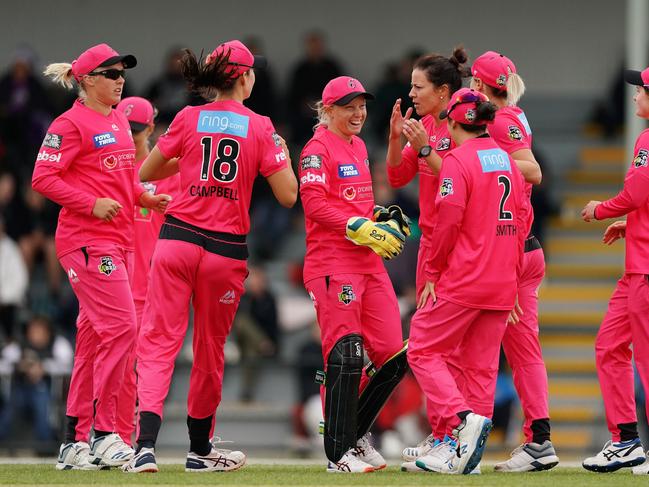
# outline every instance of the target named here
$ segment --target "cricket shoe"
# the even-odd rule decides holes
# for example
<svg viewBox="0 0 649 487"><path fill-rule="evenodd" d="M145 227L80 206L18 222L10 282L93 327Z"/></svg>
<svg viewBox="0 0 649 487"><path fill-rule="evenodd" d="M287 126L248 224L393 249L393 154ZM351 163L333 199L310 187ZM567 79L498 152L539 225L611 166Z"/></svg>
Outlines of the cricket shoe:
<svg viewBox="0 0 649 487"><path fill-rule="evenodd" d="M78 441L80 442L61 444L59 454L56 466L56 470L90 470L107 469L110 467L104 466L100 466L92 464L89 459L90 451L90 447L87 442Z"/></svg>
<svg viewBox="0 0 649 487"><path fill-rule="evenodd" d="M211 452L204 456L199 455L193 452L189 452L186 459L185 472L214 472L233 471L239 469L245 465L246 461L246 456L243 452L217 448L215 445L222 442L217 438L211 441Z"/></svg>
<svg viewBox="0 0 649 487"><path fill-rule="evenodd" d="M615 443L610 440L606 443L601 451L596 456L587 458L581 463L586 470L602 473L614 472L622 468L638 466L645 462L645 456L640 439L636 439L623 442L619 442Z"/></svg>
<svg viewBox="0 0 649 487"><path fill-rule="evenodd" d="M134 450L124 442L118 434L112 433L108 435L96 438L91 441L89 459L90 463L99 466L103 466L114 467L121 466L130 461L134 455Z"/></svg>
<svg viewBox="0 0 649 487"><path fill-rule="evenodd" d="M418 458L428 454L433 447L440 443L440 440L434 438L432 434L420 442L417 446L413 447L406 447L402 453L402 457L405 462L414 462Z"/></svg>
<svg viewBox="0 0 649 487"><path fill-rule="evenodd" d="M456 473L451 468L453 465L453 460L457 455L457 444L454 438L447 435L442 441L438 441L429 451L427 454L416 459L414 463L419 469L431 472L442 473ZM404 471L405 464L402 464L402 471Z"/></svg>
<svg viewBox="0 0 649 487"><path fill-rule="evenodd" d="M329 461L327 467L327 473L367 473L375 471L375 467L361 460L352 453L353 449L346 452L338 462Z"/></svg>
<svg viewBox="0 0 649 487"><path fill-rule="evenodd" d="M560 462L558 458L551 442L547 440L540 444L533 442L523 444L516 448L511 454L511 458L505 462L497 463L494 468L494 472L518 472L539 471L548 470L556 466Z"/></svg>
<svg viewBox="0 0 649 487"><path fill-rule="evenodd" d="M632 468L632 470L633 474L638 475L645 475L649 474L649 458L647 458L644 463L641 464Z"/></svg>
<svg viewBox="0 0 649 487"><path fill-rule="evenodd" d="M129 473L157 473L159 470L157 465L153 448L142 447L134 456L130 461L121 467L124 472Z"/></svg>
<svg viewBox="0 0 649 487"><path fill-rule="evenodd" d="M370 432L359 439L356 446L348 452L360 460L372 466L374 470L379 470L384 468L388 465L383 457L372 445L369 440Z"/></svg>

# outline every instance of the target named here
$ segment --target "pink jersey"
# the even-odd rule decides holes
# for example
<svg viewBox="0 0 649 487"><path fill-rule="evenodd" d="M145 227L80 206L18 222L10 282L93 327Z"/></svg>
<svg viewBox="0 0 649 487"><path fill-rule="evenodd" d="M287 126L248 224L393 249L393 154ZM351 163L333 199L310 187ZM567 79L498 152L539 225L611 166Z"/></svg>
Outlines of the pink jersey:
<svg viewBox="0 0 649 487"><path fill-rule="evenodd" d="M235 100L213 102L200 106L188 106L178 113L166 133L158 139L157 146L164 157L169 159L177 157L180 170L180 192L170 204L167 213L185 222L203 229L239 235L247 234L250 228L249 209L253 183L258 174L267 177L287 167L287 159L277 135L269 118L257 114Z"/></svg>
<svg viewBox="0 0 649 487"><path fill-rule="evenodd" d="M518 285L517 278L521 267L525 235L525 224L521 210L525 203L522 190L523 177L513 161L489 136L481 136L467 141L449 153L444 159L440 176L441 185L435 203L438 215L431 243L432 255L425 265L426 279L436 283L436 296L466 307L496 310L509 310L513 308Z"/></svg>
<svg viewBox="0 0 649 487"><path fill-rule="evenodd" d="M324 127L319 127L302 152L299 165L300 193L305 215L306 229L306 252L303 275L305 283L314 278L336 274L371 274L386 272L381 258L368 247L356 245L346 238L346 225L349 218L355 216L371 218L373 213L374 201L371 177L367 152L364 142L354 135L351 144Z"/></svg>
<svg viewBox="0 0 649 487"><path fill-rule="evenodd" d="M488 132L498 145L510 155L519 150L526 149L531 150L532 144L532 131L526 116L524 112L517 106L506 106L497 110L494 123L488 126ZM527 205L528 213L526 218L528 225L528 233L531 228L534 218L533 210L531 205ZM529 201L531 198L533 184L525 182L524 193Z"/></svg>
<svg viewBox="0 0 649 487"><path fill-rule="evenodd" d="M429 243L435 223L436 210L433 202L439 186L438 176L434 174L424 158L419 158L417 153L409 143L403 148L401 164L396 167L388 166L387 170L389 182L391 186L398 188L408 184L419 172L419 201L420 213L419 224L422 234L422 240ZM429 138L429 143L442 159L448 151L455 148L455 144L450 137L446 120L442 121L436 125L434 116L427 115L421 119Z"/></svg>
<svg viewBox="0 0 649 487"><path fill-rule="evenodd" d="M135 233L134 276L132 286L133 300L144 301L146 297L147 283L151 259L160 230L164 219L164 215L155 211L135 205L134 210L134 229ZM152 182L142 183L143 188L153 194L167 194L171 196L173 201L178 193L180 180L179 175L177 174L168 178ZM136 162L135 171L135 181L139 184L138 171L145 159Z"/></svg>
<svg viewBox="0 0 649 487"><path fill-rule="evenodd" d="M37 157L31 184L35 190L62 206L56 232L56 247L58 257L84 246L111 243L127 250L133 251L133 207L135 200L142 193L134 194L138 188L134 184L135 149L128 122L124 114L114 109L107 117L86 106L78 99L71 108L54 120L48 130ZM92 211L97 198L111 198L119 202L123 208L112 221L106 222L93 216Z"/></svg>
<svg viewBox="0 0 649 487"><path fill-rule="evenodd" d="M623 190L616 196L596 206L595 215L597 219L613 218L627 215L625 269L625 273L631 273L649 274L649 135L649 129L642 131L636 142L634 149L634 158L625 178Z"/></svg>

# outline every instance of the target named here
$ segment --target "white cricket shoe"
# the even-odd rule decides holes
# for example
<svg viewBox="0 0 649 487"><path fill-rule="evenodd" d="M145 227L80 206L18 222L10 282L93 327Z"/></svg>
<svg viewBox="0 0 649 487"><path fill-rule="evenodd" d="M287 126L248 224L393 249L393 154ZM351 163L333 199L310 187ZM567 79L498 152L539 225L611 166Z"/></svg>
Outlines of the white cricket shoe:
<svg viewBox="0 0 649 487"><path fill-rule="evenodd" d="M211 441L212 448L209 454L205 456L201 456L193 452L189 452L186 459L185 472L200 472L233 471L239 469L245 465L246 461L246 456L243 452L224 449L216 448L215 444L222 443L218 437Z"/></svg>
<svg viewBox="0 0 649 487"><path fill-rule="evenodd" d="M610 440L606 443L601 451L596 456L587 458L582 462L582 466L589 471L604 473L617 471L622 468L640 465L645 462L645 456L640 439L635 439L630 441L614 443Z"/></svg>
<svg viewBox="0 0 649 487"><path fill-rule="evenodd" d="M93 464L99 466L105 466L112 467L121 466L130 461L134 455L134 450L123 441L118 434L113 433L98 438L94 438L91 442L90 447L89 461Z"/></svg>
<svg viewBox="0 0 649 487"><path fill-rule="evenodd" d="M547 440L540 444L533 442L523 444L516 448L511 454L511 458L505 462L497 463L494 468L494 472L518 472L539 471L548 470L556 466L560 462L558 458L551 442Z"/></svg>
<svg viewBox="0 0 649 487"><path fill-rule="evenodd" d="M153 448L147 448L145 447L140 449L129 462L125 464L121 467L124 472L129 473L156 473L159 471L155 457L154 450Z"/></svg>
<svg viewBox="0 0 649 487"><path fill-rule="evenodd" d="M348 452L350 453L360 460L372 466L376 471L384 468L388 465L383 457L372 445L369 440L370 432L359 439L355 448L353 448Z"/></svg>
<svg viewBox="0 0 649 487"><path fill-rule="evenodd" d="M465 474L470 474L479 464L483 454L488 436L493 426L492 422L489 418L473 413L469 413L459 426L452 431L457 439L458 444L456 457L452 459L452 467L448 470L455 470L454 473ZM445 471L442 473L452 473Z"/></svg>
<svg viewBox="0 0 649 487"><path fill-rule="evenodd" d="M327 467L327 473L367 473L372 472L376 469L371 465L361 460L351 452L354 449L350 450L336 463L329 461Z"/></svg>
<svg viewBox="0 0 649 487"><path fill-rule="evenodd" d="M436 445L440 443L440 440L436 439L432 434L420 442L417 446L413 447L406 447L402 453L402 457L405 462L414 462L416 459L429 453L432 448Z"/></svg>
<svg viewBox="0 0 649 487"><path fill-rule="evenodd" d="M414 463L420 469L427 471L441 473L457 473L452 470L453 464L453 460L457 455L457 445L456 440L446 435L443 441L436 443L427 454L416 459Z"/></svg>
<svg viewBox="0 0 649 487"><path fill-rule="evenodd" d="M56 466L56 470L96 470L109 467L103 467L90 463L89 454L90 456L90 446L85 442L80 441L73 443L67 443L61 444L58 458Z"/></svg>
<svg viewBox="0 0 649 487"><path fill-rule="evenodd" d="M645 475L649 474L649 456L645 461L645 462L639 465L632 468L632 470L633 474L638 475Z"/></svg>

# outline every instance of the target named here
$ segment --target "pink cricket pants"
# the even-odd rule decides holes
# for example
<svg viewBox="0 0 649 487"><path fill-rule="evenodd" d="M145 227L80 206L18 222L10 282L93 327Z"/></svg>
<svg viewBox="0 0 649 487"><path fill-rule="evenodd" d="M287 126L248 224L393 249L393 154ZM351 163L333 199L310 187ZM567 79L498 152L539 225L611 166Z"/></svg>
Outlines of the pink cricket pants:
<svg viewBox="0 0 649 487"><path fill-rule="evenodd" d="M76 441L87 441L94 408L94 426L96 430L114 432L115 428L117 393L121 389L129 352L135 341L135 314L130 285L132 279L133 253L111 244L85 246L85 252L79 249L62 256L59 261L69 277L73 290L79 301L79 315L77 321L77 335L75 349L75 357L67 405L67 415L79 418L76 428Z"/></svg>
<svg viewBox="0 0 649 487"><path fill-rule="evenodd" d="M330 351L339 339L350 334L360 334L363 338L363 345L370 359L377 369L388 359L398 352L403 346L403 338L400 315L397 299L388 274L384 272L379 274L344 274L332 275L327 278L321 277L310 280L305 285L307 292L312 296L319 326L321 331L322 347L325 369ZM369 379L366 374L362 374L359 392L363 390ZM324 387L321 391L324 400Z"/></svg>
<svg viewBox="0 0 649 487"><path fill-rule="evenodd" d="M421 309L416 312L411 323L408 353L408 361L427 399L427 406L433 409L446 427L452 429L461 423L456 413L469 410L479 413L485 404L493 404L498 366L499 351L509 311L485 310L464 307L438 297L436 304L431 300ZM472 358L470 363L461 362L466 378L464 385L458 386L448 364L450 354L461 345ZM481 404L470 404L466 396L468 388L473 391L481 391Z"/></svg>
<svg viewBox="0 0 649 487"><path fill-rule="evenodd" d="M618 424L637 422L634 389L634 379L632 361L634 359L644 390L649 391L649 276L640 274L625 274L619 281L609 302L608 309L597 336L595 345L597 370L605 408L608 427L614 441L620 441L620 432ZM649 410L649 392L645 407Z"/></svg>
<svg viewBox="0 0 649 487"><path fill-rule="evenodd" d="M164 401L168 393L176 358L180 350L187 330L190 299L194 308L193 360L188 397L188 415L201 420L214 414L221 400L224 359L223 348L244 290L243 283L247 275L246 261L229 258L206 251L203 247L184 241L160 239L156 244L152 260L146 304L137 346L137 366L139 411L152 412L162 417Z"/></svg>

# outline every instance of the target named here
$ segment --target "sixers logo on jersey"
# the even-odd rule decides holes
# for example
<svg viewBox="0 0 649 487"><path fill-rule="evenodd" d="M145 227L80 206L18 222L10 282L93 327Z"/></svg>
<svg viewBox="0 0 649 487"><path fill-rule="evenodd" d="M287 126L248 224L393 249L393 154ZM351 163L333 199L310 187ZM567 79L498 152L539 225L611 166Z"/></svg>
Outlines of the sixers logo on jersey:
<svg viewBox="0 0 649 487"><path fill-rule="evenodd" d="M508 126L508 135L511 140L515 140L519 141L523 139L523 135L522 132L519 127L513 125L509 125L511 126Z"/></svg>
<svg viewBox="0 0 649 487"><path fill-rule="evenodd" d="M451 144L451 142L450 138L446 137L444 137L439 140L435 148L436 151L445 151L449 149Z"/></svg>
<svg viewBox="0 0 649 487"><path fill-rule="evenodd" d="M639 167L646 167L648 163L648 151L644 149L640 149L637 154L633 161L634 165L634 167L638 168Z"/></svg>
<svg viewBox="0 0 649 487"><path fill-rule="evenodd" d="M443 199L445 197L453 194L453 179L451 178L444 178L440 186L440 195Z"/></svg>
<svg viewBox="0 0 649 487"><path fill-rule="evenodd" d="M100 273L107 275L105 276L110 276L116 269L117 271L117 266L113 262L112 257L108 256L104 256L100 258L100 263L98 267Z"/></svg>
<svg viewBox="0 0 649 487"><path fill-rule="evenodd" d="M342 285L341 291L338 295L339 301L345 305L348 305L356 299L355 293L354 293L352 285Z"/></svg>

